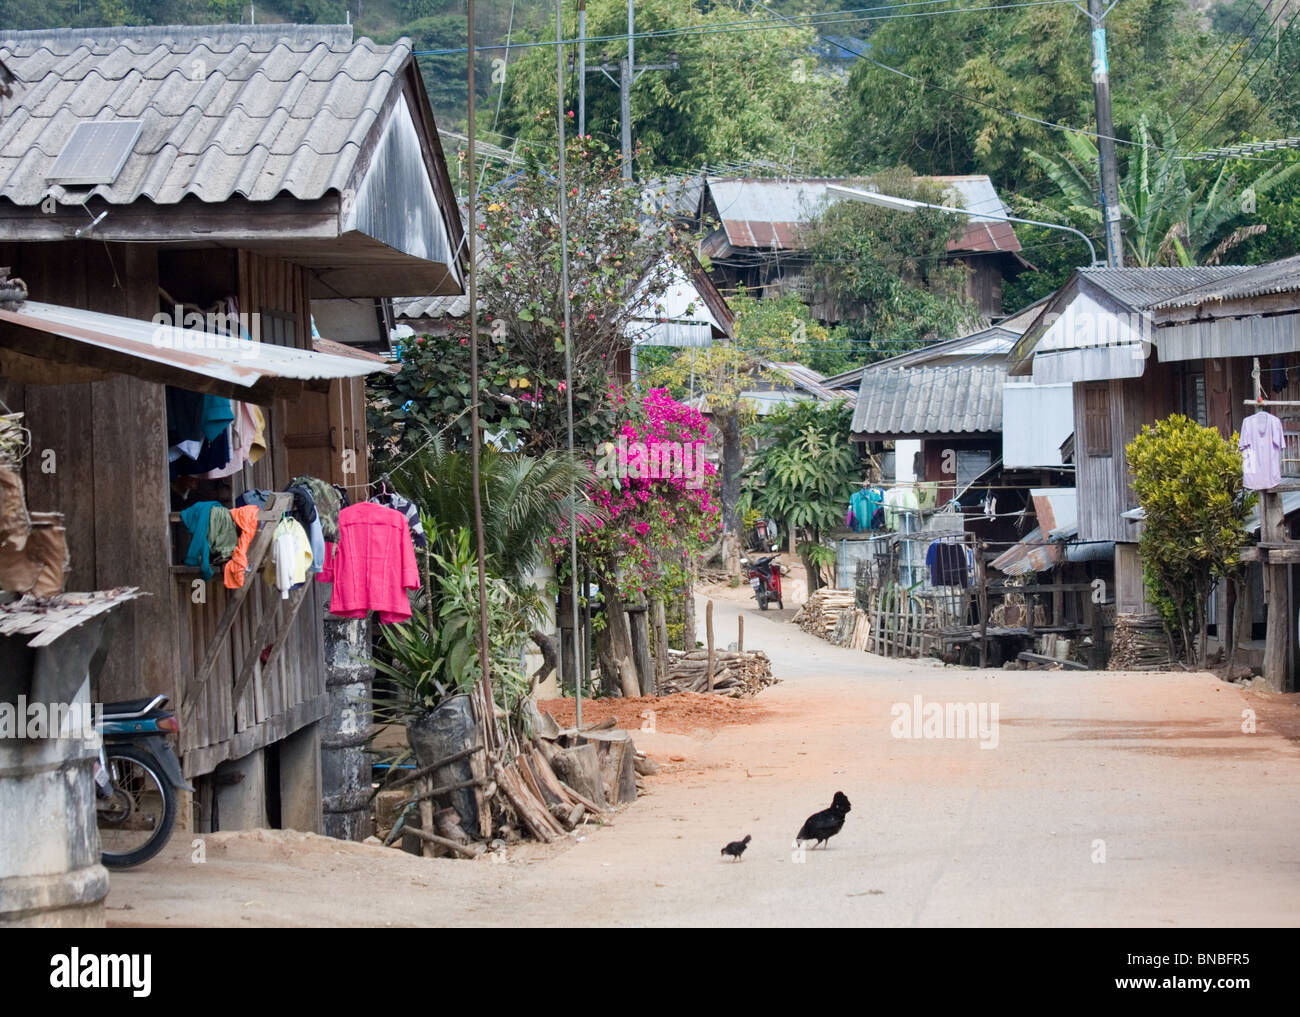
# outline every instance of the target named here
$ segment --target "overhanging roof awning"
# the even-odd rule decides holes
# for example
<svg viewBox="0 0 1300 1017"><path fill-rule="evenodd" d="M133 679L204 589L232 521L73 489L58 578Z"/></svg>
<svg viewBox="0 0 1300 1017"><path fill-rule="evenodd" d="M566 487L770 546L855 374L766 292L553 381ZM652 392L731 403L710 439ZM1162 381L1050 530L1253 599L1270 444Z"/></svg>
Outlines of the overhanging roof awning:
<svg viewBox="0 0 1300 1017"><path fill-rule="evenodd" d="M37 380L48 382L92 380L107 373L118 373L192 390L263 403L279 396L296 396L304 388L325 389L331 379L367 376L378 368L371 361L258 342L164 324L28 300L15 311L0 310L0 373L18 377L41 372ZM67 365L65 373L53 365Z"/></svg>

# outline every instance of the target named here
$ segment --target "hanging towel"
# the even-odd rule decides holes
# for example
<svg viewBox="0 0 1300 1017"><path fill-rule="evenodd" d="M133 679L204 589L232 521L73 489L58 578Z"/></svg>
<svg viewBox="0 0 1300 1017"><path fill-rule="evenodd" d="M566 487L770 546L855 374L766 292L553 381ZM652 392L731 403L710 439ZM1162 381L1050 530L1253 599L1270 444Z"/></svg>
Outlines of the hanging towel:
<svg viewBox="0 0 1300 1017"><path fill-rule="evenodd" d="M181 512L181 520L192 536L184 561L185 565L200 568L202 577L206 581L212 579L213 571L210 562L210 548L208 534L211 510L214 506L221 509L220 503L213 501L201 501L190 506Z"/></svg>
<svg viewBox="0 0 1300 1017"><path fill-rule="evenodd" d="M313 571L319 572L323 569L325 556L325 542L322 526L311 490L306 486L295 483L286 490L294 496L294 502L291 513L307 532L313 556Z"/></svg>
<svg viewBox="0 0 1300 1017"><path fill-rule="evenodd" d="M235 419L228 429L229 441L229 461L224 465L201 475L208 479L218 479L238 473L246 463L255 462L260 455L254 458L253 453L255 436L261 427L260 411L250 403L234 403ZM258 416L253 415L256 410Z"/></svg>

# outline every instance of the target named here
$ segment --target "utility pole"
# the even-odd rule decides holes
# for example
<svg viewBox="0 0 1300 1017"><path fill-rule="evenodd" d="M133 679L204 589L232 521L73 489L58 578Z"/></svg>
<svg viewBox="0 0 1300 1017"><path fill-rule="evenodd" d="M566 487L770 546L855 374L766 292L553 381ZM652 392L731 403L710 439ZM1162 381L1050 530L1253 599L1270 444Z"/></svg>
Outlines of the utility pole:
<svg viewBox="0 0 1300 1017"><path fill-rule="evenodd" d="M628 54L619 64L617 80L613 75L614 66L606 61L594 67L587 67L585 60L585 0L579 0L579 46L578 69L579 107L579 134L585 136L585 77L587 73L598 72L620 88L621 145L623 158L623 179L629 181L633 178L632 161L631 88L640 75L649 70L676 70L680 66L677 54L672 52L669 63L636 65L635 57L634 0L628 0L627 9L628 31ZM570 71L574 67L570 61Z"/></svg>
<svg viewBox="0 0 1300 1017"><path fill-rule="evenodd" d="M627 0L627 56L620 73L620 91L623 164L623 179L630 181L632 177L631 120L630 94L636 73L634 46L635 33L634 28L634 0Z"/></svg>
<svg viewBox="0 0 1300 1017"><path fill-rule="evenodd" d="M1092 50L1092 75L1096 113L1102 210L1105 233L1107 266L1112 267L1123 267L1123 238L1117 176L1104 17L1112 7L1103 8L1104 0L1088 0L1087 12L1091 28Z"/></svg>
<svg viewBox="0 0 1300 1017"><path fill-rule="evenodd" d="M587 72L585 55L586 39L586 0L579 0L578 8L578 134L580 139L585 139L586 135L585 124L585 77Z"/></svg>

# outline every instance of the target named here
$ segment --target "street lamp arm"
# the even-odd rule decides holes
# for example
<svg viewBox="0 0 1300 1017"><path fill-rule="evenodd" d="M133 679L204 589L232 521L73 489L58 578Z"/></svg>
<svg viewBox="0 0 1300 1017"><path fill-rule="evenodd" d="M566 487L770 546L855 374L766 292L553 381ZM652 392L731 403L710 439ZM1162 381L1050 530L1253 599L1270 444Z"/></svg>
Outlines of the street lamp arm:
<svg viewBox="0 0 1300 1017"><path fill-rule="evenodd" d="M835 185L828 185L827 190L835 196L902 211L915 211L922 207L979 218L1032 225L1069 232L1081 238L1088 245L1092 267L1099 264L1094 244L1085 233L1075 228L1059 224L994 213L976 212L967 209L925 202Z"/></svg>

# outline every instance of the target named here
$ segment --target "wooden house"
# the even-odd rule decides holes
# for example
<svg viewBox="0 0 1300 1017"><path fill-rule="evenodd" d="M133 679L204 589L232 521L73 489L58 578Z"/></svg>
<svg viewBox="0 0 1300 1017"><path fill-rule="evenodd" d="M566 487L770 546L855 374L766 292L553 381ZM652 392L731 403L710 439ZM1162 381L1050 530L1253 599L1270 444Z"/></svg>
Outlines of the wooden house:
<svg viewBox="0 0 1300 1017"><path fill-rule="evenodd" d="M1214 266L1187 268L1079 269L1053 298L1013 351L1011 373L1045 383L1070 382L1074 387L1075 429L1073 445L1078 491L1079 539L1116 541L1116 603L1120 614L1143 614L1147 608L1136 541L1140 519L1124 449L1144 425L1180 412L1228 437L1237 432L1255 392L1253 373L1258 357L1266 399L1280 402L1287 446L1283 459L1284 480L1300 476L1300 257L1261 266ZM1245 643L1285 617L1290 637L1272 642L1272 650L1285 650L1289 661L1266 670L1276 687L1290 686L1295 666L1294 610L1265 611L1260 574L1255 575L1250 631L1238 634ZM1225 591L1221 591L1212 616L1226 624L1229 614Z"/></svg>
<svg viewBox="0 0 1300 1017"><path fill-rule="evenodd" d="M193 819L200 829L276 825L315 830L321 823L320 724L327 711L323 629L329 587L311 581L283 602L259 579L232 590L182 564L186 535L176 526L168 467L166 397L168 386L250 402L263 408L266 452L211 494L229 500L251 487L283 492L292 477L306 473L348 486L354 499L365 497L367 444L362 379L381 364L313 348L312 301L424 292L452 294L462 291L461 229L434 121L409 40L380 46L342 26L269 25L82 29L0 33L0 56L17 78L0 133L0 262L26 281L32 299L14 311L0 311L0 400L23 416L34 443L24 471L30 505L66 514L72 590L137 586L150 594L134 602L116 636L96 695L103 701L165 692L180 713L182 768L199 790ZM235 343L215 335L202 310L236 314Z"/></svg>
<svg viewBox="0 0 1300 1017"><path fill-rule="evenodd" d="M821 321L838 319L839 310L818 304L805 272L809 264L801 231L828 199L828 185L850 183L839 178L707 178L700 194L697 220L709 226L700 248L710 261L710 271L719 289L726 295L743 288L753 296L770 296L793 292L800 295ZM979 215L980 211L1005 217L1007 211L986 175L928 177L951 193L953 205L972 211L963 233L948 244L948 256L968 269L967 295L983 316L994 319L1002 316L1002 283L1030 267L1020 255L1021 246L1011 223Z"/></svg>

